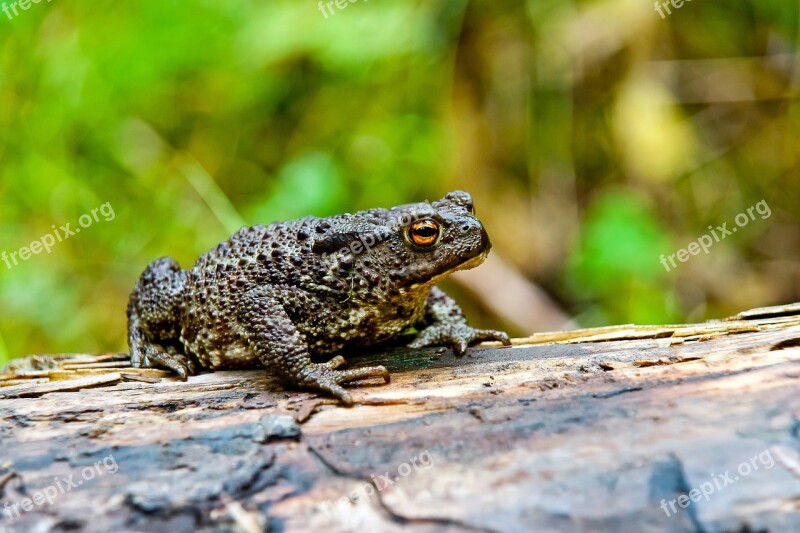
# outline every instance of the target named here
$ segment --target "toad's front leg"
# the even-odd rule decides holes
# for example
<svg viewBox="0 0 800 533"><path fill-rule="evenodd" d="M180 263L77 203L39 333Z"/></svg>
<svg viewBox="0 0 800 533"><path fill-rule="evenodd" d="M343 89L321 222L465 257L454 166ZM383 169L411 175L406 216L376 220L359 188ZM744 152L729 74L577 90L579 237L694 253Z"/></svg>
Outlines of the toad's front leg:
<svg viewBox="0 0 800 533"><path fill-rule="evenodd" d="M461 309L454 300L438 288L434 287L427 299L425 319L427 325L408 347L419 348L434 345L445 345L452 346L457 355L463 355L469 345L486 340L495 340L507 345L511 344L508 335L502 331L476 329L469 326Z"/></svg>
<svg viewBox="0 0 800 533"><path fill-rule="evenodd" d="M281 304L274 296L274 289L259 287L246 293L240 300L238 306L238 317L246 332L249 343L261 362L275 375L288 385L327 392L341 400L345 405L353 405L352 396L341 385L347 382L378 376L383 377L387 384L390 380L389 371L384 366L377 366L346 370L336 370L346 363L343 357L337 356L325 363L313 363L307 346L302 334L293 323Z"/></svg>

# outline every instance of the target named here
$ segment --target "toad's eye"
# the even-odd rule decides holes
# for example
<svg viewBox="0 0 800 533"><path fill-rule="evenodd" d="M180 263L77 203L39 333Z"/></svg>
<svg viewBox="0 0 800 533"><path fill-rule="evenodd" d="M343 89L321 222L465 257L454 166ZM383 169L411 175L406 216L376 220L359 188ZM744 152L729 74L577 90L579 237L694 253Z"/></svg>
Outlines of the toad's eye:
<svg viewBox="0 0 800 533"><path fill-rule="evenodd" d="M411 243L419 247L430 247L434 245L438 242L440 234L440 226L438 222L430 219L414 222L408 229L408 237Z"/></svg>

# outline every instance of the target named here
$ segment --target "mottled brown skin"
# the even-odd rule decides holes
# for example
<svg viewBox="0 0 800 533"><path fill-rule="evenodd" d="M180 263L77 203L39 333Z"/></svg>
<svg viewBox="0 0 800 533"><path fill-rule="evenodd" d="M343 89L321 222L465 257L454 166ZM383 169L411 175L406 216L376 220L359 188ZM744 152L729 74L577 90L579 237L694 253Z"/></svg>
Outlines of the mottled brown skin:
<svg viewBox="0 0 800 533"><path fill-rule="evenodd" d="M389 382L389 373L383 366L338 370L346 362L339 354L325 363L313 363L311 357L366 347L397 337L413 326L421 332L409 346L416 348L437 344L452 345L460 355L473 343L489 339L509 343L506 333L470 328L456 302L434 286L450 273L480 265L492 246L480 221L475 216L470 195L456 190L435 203L421 203L322 218L309 218L244 228L201 257L191 270L182 270L172 258L160 258L147 267L135 287L128 306L129 342L133 367L166 367L184 378L195 371L196 361L208 369L246 368L260 363L289 385L324 391L351 405L352 397L341 385L350 381L379 376Z"/></svg>

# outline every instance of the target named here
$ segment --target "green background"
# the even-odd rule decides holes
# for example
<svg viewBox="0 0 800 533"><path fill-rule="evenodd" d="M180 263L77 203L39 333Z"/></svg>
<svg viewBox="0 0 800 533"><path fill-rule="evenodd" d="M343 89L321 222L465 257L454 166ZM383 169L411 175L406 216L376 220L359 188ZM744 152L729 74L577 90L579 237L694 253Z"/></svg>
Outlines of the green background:
<svg viewBox="0 0 800 533"><path fill-rule="evenodd" d="M499 256L530 282L539 285L580 325L697 320L799 299L798 166L800 159L798 6L785 0L690 2L663 19L648 1L431 1L361 0L324 14L312 1L185 0L89 1L56 0L32 5L11 19L0 12L0 250L11 254L67 222L76 227L80 216L109 201L116 214L11 268L0 262L0 362L31 352L125 351L125 305L139 273L155 258L169 254L185 266L241 226L310 214L323 215L435 198L456 187L471 192ZM758 218L711 249L667 273L658 256L672 254L763 199L772 208L769 219ZM506 326L482 303L461 295L478 324Z"/></svg>

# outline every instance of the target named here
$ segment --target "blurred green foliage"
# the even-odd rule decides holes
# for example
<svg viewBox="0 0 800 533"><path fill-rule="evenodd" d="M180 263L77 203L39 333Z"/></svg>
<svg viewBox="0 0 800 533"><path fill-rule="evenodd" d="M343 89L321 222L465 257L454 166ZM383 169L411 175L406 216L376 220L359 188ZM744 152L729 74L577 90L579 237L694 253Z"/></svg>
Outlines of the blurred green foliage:
<svg viewBox="0 0 800 533"><path fill-rule="evenodd" d="M665 322L719 316L749 307L799 299L800 233L797 226L800 131L797 3L783 0L693 2L663 20L648 2L539 0L511 1L356 2L325 17L315 2L230 0L143 0L133 3L58 0L34 5L10 19L0 12L0 251L16 251L107 202L114 206L115 219L100 222L10 269L0 262L0 361L32 352L125 350L125 304L135 280L151 259L170 254L186 267L239 226L310 214L322 215L437 197L454 187L471 191L499 255L548 292L585 326L617 322ZM659 263L660 254L670 254L764 198L774 213L668 273Z"/></svg>

